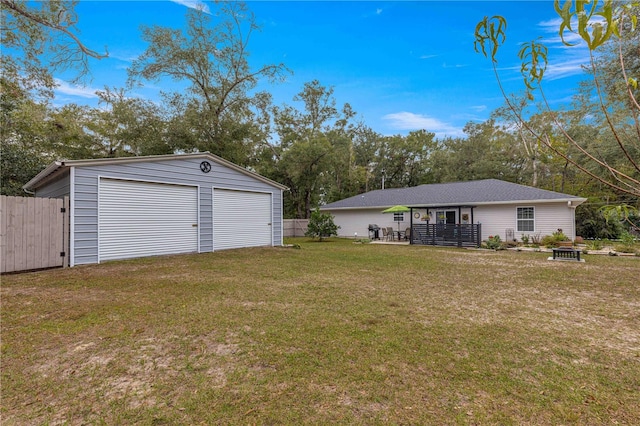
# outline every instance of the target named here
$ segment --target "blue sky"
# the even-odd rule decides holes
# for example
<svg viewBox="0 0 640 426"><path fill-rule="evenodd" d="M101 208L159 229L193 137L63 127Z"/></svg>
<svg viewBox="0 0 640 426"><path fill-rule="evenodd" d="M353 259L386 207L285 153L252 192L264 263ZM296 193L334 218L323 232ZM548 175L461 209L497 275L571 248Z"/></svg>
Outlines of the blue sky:
<svg viewBox="0 0 640 426"><path fill-rule="evenodd" d="M546 89L552 103L567 102L582 75L579 65L585 61L585 50L561 46L557 33L558 23L551 1L350 1L248 1L248 5L262 29L253 35L249 45L249 60L253 67L274 63L283 63L293 72L284 83L260 87L273 93L274 103L296 105L292 98L302 89L304 83L316 79L323 85L333 87L338 106L348 101L361 120L374 130L384 135L405 134L413 130L425 129L439 136L463 136L462 128L468 121L485 121L491 112L504 103L488 59L473 51L473 32L476 24L485 16L502 15L508 20L507 42L500 54L499 68L508 92L519 92L523 87L516 54L521 43L540 37L550 47ZM82 1L77 7L82 41L97 52L106 44L110 58L90 61L93 78L83 87L74 87L63 81L56 93L55 104L74 103L96 105L95 91L106 87L125 87L127 66L146 49L140 35L140 25L182 27L187 7L197 7L203 3L197 0L153 1ZM135 95L156 100L160 89L170 87L170 82L159 82L135 90Z"/></svg>

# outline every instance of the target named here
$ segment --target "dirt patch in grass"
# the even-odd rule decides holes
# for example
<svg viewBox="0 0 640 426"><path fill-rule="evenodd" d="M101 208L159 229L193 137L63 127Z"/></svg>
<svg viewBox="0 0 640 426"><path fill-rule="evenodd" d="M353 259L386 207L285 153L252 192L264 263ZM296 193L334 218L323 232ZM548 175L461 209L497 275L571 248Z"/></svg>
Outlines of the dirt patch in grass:
<svg viewBox="0 0 640 426"><path fill-rule="evenodd" d="M2 424L391 424L633 424L640 416L636 398L640 391L640 259L586 255L587 263L549 262L545 253L476 251L404 246L356 245L340 240L319 244L296 240L302 249L249 249L206 254L144 259L2 277Z"/></svg>

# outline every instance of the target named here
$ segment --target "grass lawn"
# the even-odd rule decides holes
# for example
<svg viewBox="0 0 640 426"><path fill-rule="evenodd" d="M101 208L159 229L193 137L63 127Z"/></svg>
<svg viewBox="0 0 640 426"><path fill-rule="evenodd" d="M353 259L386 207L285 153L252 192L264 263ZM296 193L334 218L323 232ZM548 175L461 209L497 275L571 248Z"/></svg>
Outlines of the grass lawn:
<svg viewBox="0 0 640 426"><path fill-rule="evenodd" d="M264 248L144 259L2 277L1 415L3 425L42 424L495 424L637 424L640 418L640 257L586 256L586 263L547 261L548 253L475 251L432 247L371 245L336 239L321 243L297 239L302 249Z"/></svg>

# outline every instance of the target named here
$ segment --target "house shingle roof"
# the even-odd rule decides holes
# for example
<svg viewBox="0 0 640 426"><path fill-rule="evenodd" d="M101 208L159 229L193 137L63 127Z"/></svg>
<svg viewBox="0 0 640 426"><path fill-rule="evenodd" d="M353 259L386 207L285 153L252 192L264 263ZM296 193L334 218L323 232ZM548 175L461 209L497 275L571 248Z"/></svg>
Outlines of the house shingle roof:
<svg viewBox="0 0 640 426"><path fill-rule="evenodd" d="M565 194L512 183L495 179L437 184L430 184L407 188L376 190L341 200L324 206L321 210L342 209L375 208L383 208L398 205L403 205L411 207L472 206L486 204L499 204L519 202L575 201L577 205L585 201L585 198Z"/></svg>

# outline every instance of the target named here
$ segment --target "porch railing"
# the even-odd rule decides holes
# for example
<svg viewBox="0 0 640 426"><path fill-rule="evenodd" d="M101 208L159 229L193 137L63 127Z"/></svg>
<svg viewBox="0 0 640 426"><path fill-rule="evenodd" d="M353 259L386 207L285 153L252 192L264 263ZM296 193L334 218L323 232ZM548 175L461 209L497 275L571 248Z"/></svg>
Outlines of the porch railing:
<svg viewBox="0 0 640 426"><path fill-rule="evenodd" d="M482 239L481 234L481 224L415 224L412 226L411 239L411 243L425 245L467 247L480 247Z"/></svg>

